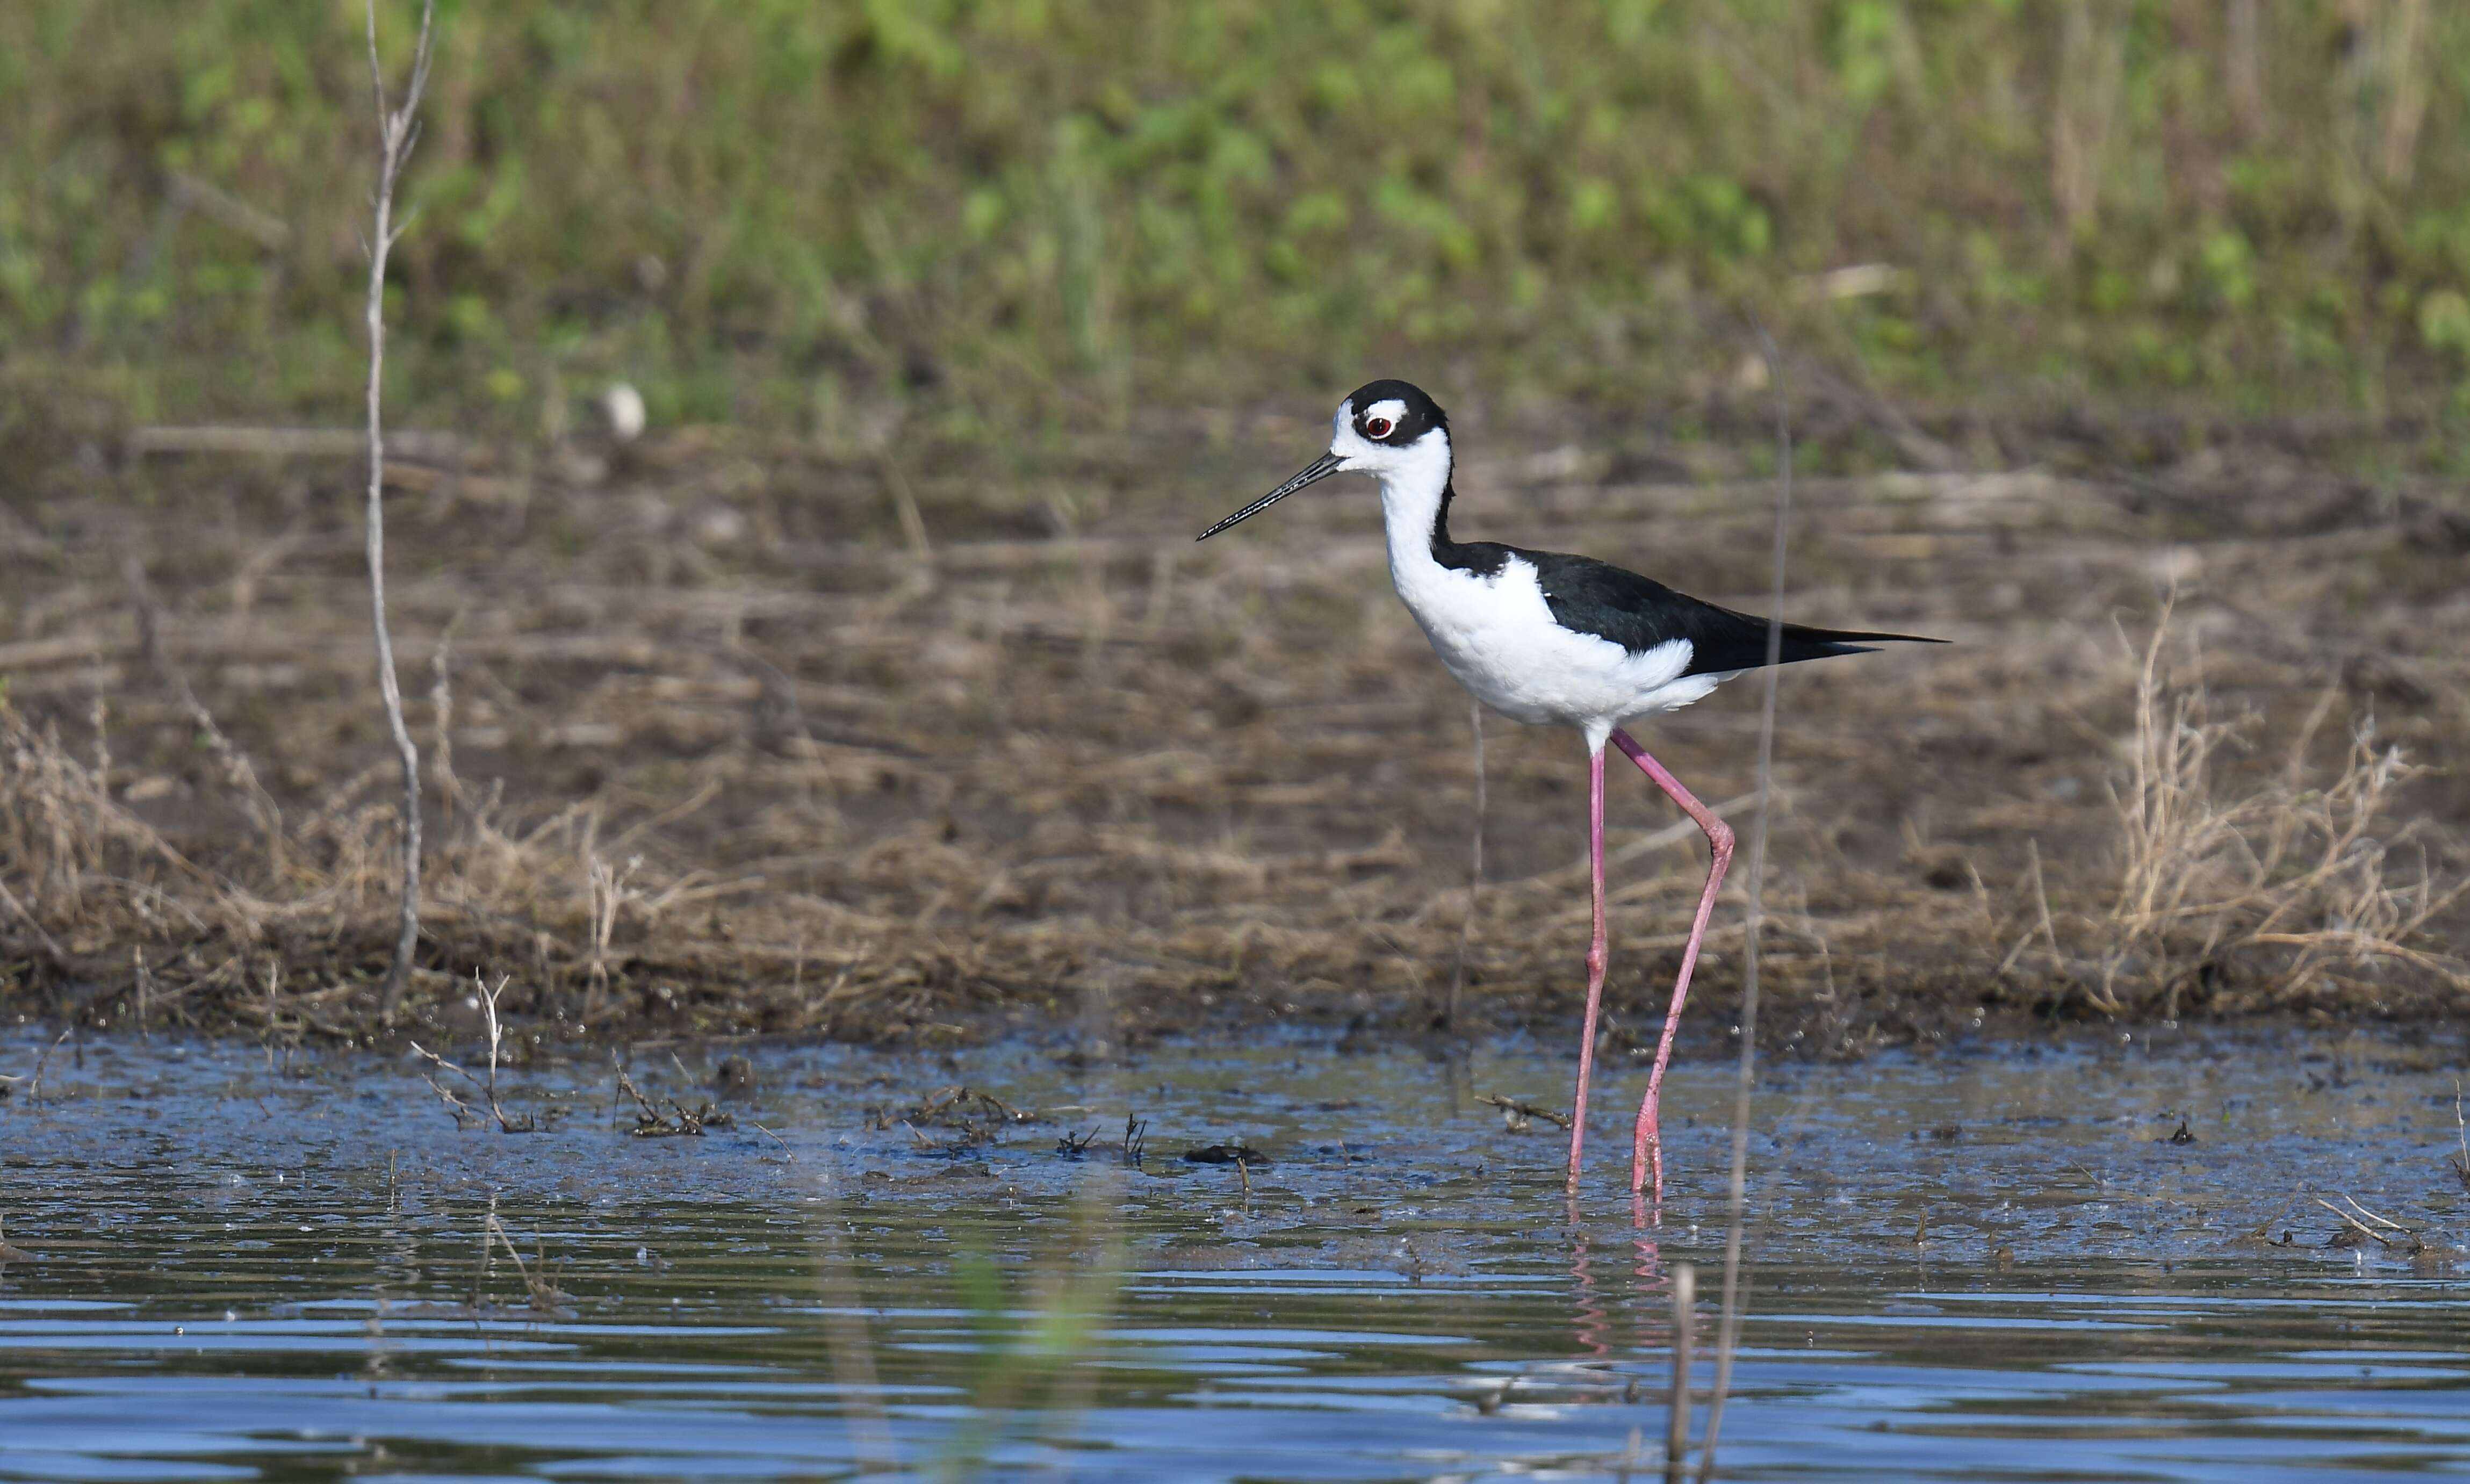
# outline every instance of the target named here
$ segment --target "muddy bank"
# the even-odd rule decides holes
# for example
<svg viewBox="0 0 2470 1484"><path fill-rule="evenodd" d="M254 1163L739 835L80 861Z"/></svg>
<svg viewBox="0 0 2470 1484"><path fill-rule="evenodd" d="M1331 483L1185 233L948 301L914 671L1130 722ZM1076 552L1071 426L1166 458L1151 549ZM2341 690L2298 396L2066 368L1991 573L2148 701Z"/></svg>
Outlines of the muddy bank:
<svg viewBox="0 0 2470 1484"><path fill-rule="evenodd" d="M397 642L430 779L431 870L408 1027L469 1029L477 975L544 1040L608 1032L951 1038L1023 1017L1093 1019L1132 1036L1204 1021L1306 1017L1366 1039L1569 1019L1584 982L1583 764L1570 737L1487 719L1482 882L1468 904L1477 775L1467 707L1389 591L1369 494L1340 488L1197 549L1190 533L1282 474L1314 433L1301 420L1254 418L1161 472L1113 445L844 461L699 433L624 452L451 450L393 470ZM2265 446L2177 449L2143 464L1804 479L1792 555L1792 617L1944 635L1952 646L1796 667L1784 677L1763 961L1779 1045L1831 1052L2058 1020L2456 1016L2464 1006L2470 656L2432 637L2470 631L2460 523L2432 486L2369 487ZM18 577L0 604L0 1003L17 1013L309 1038L366 1037L391 928L387 779L343 463L156 453L64 463L10 491L1 535ZM1492 433L1459 483L1468 533L1603 554L1725 603L1759 606L1771 497L1749 452L1610 433L1554 443ZM1614 1042L1651 1034L1704 868L1702 846L1643 784L1614 790ZM1739 683L1642 735L1704 799L1747 824L1757 694ZM1700 975L1701 1022L1718 1036L1738 987L1743 905L1736 872Z"/></svg>

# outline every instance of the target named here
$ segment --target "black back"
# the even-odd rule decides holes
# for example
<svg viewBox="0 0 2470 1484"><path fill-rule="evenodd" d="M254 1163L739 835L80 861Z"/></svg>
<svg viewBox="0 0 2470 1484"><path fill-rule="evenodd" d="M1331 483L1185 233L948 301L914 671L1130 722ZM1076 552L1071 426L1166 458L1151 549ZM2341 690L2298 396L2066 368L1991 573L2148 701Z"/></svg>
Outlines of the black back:
<svg viewBox="0 0 2470 1484"><path fill-rule="evenodd" d="M1676 638L1689 639L1693 649L1686 675L1727 673L1764 666L1768 653L1770 621L1681 593L1650 579L1586 556L1523 551L1518 554L1534 565L1553 618L1562 626L1613 640L1636 654ZM1869 652L1873 641L1941 642L1913 636L1876 632L1832 630L1787 623L1782 625L1780 663Z"/></svg>
<svg viewBox="0 0 2470 1484"><path fill-rule="evenodd" d="M1552 617L1562 627L1610 639L1635 655L1677 638L1689 641L1692 655L1684 675L1719 674L1763 667L1769 648L1769 620L1688 596L1649 578L1586 556L1526 549L1493 543L1454 543L1447 538L1445 509L1435 530L1433 554L1442 565L1489 576L1513 557L1533 566ZM1869 652L1876 641L1944 642L1920 637L1879 632L1831 630L1788 623L1782 625L1780 663Z"/></svg>

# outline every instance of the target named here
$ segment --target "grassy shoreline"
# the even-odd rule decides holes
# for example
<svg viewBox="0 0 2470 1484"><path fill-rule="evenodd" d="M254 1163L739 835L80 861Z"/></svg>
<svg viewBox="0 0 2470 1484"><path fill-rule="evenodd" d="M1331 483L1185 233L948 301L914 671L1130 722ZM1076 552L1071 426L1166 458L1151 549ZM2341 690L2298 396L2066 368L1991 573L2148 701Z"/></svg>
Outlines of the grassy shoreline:
<svg viewBox="0 0 2470 1484"><path fill-rule="evenodd" d="M396 271L391 404L405 422L553 442L611 378L639 386L658 427L713 423L863 446L896 426L947 436L1130 426L1140 407L1257 403L1355 383L1367 365L1492 389L1513 407L1574 399L1604 413L1703 404L1740 375L1745 309L1865 394L1954 410L2053 406L2116 417L2161 402L2249 423L2303 411L2444 420L2452 433L2392 456L2458 471L2470 349L2470 153L2443 146L2470 129L2470 12L2419 0L1940 6L1894 1L1328 8L1317 4L909 7L450 5ZM369 127L358 7L330 0L217 0L168 15L126 3L31 0L0 15L1 445L161 421L347 422ZM408 46L408 12L385 17L389 57Z"/></svg>

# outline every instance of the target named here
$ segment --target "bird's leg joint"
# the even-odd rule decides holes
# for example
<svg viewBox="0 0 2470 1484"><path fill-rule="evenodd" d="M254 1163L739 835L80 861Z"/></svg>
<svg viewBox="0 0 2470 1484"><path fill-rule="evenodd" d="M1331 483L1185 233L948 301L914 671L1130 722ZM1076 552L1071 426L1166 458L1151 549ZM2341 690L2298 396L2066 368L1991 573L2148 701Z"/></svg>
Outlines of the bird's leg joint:
<svg viewBox="0 0 2470 1484"><path fill-rule="evenodd" d="M1710 841L1712 852L1718 862L1728 861L1734 853L1736 845L1736 831L1724 821L1711 812L1702 823Z"/></svg>

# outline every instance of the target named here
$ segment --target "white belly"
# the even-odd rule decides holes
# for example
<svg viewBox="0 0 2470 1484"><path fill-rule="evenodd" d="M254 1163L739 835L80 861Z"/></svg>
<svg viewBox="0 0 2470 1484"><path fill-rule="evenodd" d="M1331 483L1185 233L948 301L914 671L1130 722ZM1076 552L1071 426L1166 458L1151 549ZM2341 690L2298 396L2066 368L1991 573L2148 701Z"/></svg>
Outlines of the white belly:
<svg viewBox="0 0 2470 1484"><path fill-rule="evenodd" d="M1686 706L1714 689L1720 676L1683 676L1691 660L1691 644L1677 638L1638 655L1608 639L1562 628L1554 621L1532 567L1513 557L1492 577L1451 568L1409 556L1392 562L1393 582L1445 666L1478 699L1507 717L1531 724L1561 723L1586 730L1591 747L1600 747L1605 733L1625 719Z"/></svg>

